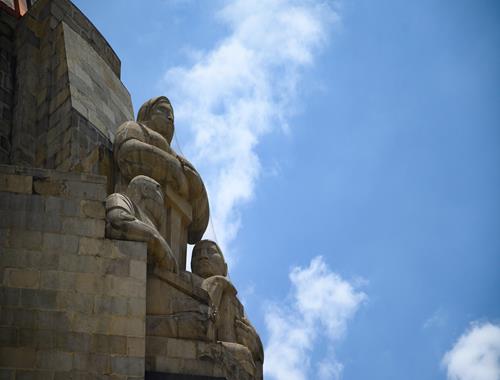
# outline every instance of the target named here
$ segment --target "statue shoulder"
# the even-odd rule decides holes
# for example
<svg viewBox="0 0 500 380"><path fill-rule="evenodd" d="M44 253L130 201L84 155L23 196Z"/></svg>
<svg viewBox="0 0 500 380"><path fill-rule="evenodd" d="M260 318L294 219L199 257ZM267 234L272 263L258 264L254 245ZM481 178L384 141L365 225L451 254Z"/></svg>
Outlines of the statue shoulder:
<svg viewBox="0 0 500 380"><path fill-rule="evenodd" d="M225 292L227 292L232 295L236 296L237 292L236 288L234 286L227 277L219 275L215 275L217 276L212 276L207 278L203 281L202 286L205 290L217 288L221 288Z"/></svg>
<svg viewBox="0 0 500 380"><path fill-rule="evenodd" d="M117 131L116 131L114 143L116 147L122 144L126 141L130 139L137 139L143 141L145 140L146 135L145 129L138 123L134 121L126 121L118 127Z"/></svg>
<svg viewBox="0 0 500 380"><path fill-rule="evenodd" d="M106 198L105 202L106 212L117 208L125 210L131 214L135 214L133 202L125 195L120 193L113 193Z"/></svg>

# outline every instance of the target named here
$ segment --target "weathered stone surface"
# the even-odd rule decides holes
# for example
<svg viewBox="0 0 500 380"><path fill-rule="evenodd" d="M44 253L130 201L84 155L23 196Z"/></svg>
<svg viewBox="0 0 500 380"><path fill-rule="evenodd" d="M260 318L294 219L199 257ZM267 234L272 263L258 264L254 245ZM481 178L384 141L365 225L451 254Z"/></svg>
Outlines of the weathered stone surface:
<svg viewBox="0 0 500 380"><path fill-rule="evenodd" d="M148 260L158 266L167 270L177 272L178 264L170 247L161 234L162 224L167 216L163 206L164 200L160 185L150 177L139 175L131 180L124 194L118 193L111 194L106 200L106 235L111 238L148 242Z"/></svg>
<svg viewBox="0 0 500 380"><path fill-rule="evenodd" d="M104 240L104 194L90 191L96 186L102 189L104 182L101 178L0 165L0 172L14 176L42 178L48 183L61 183L66 190L55 195L25 194L6 191L2 193L9 200L0 202L0 211L5 211L0 237L0 301L2 310L0 314L0 367L12 368L14 378L38 379L101 378L106 374L115 379L141 378L144 373L145 352L146 278L147 254L146 243ZM62 222L61 231L53 232L46 231L53 215ZM101 194L102 199L95 200L96 194ZM113 367L122 372L113 373Z"/></svg>
<svg viewBox="0 0 500 380"><path fill-rule="evenodd" d="M175 153L170 145L174 131L174 119L172 106L166 97L161 96L145 102L138 113L137 122L129 121L122 124L117 130L113 147L116 164L118 168L118 182L116 188L119 192L124 192L128 184L137 176L146 176L158 182L164 195L164 205L168 218L164 226L157 226L161 234L165 239L174 254L180 270L184 270L186 263L186 251L187 243L195 243L200 240L208 224L209 212L207 194L202 180L195 168L184 158Z"/></svg>

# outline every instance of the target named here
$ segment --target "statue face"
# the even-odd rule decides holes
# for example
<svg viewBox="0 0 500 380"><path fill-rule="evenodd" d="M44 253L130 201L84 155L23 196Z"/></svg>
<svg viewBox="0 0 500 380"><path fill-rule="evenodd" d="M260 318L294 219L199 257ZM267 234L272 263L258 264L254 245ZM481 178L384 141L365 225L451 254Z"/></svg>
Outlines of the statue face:
<svg viewBox="0 0 500 380"><path fill-rule="evenodd" d="M169 143L172 141L174 130L174 116L172 106L166 102L161 101L153 107L149 116L151 121L151 126L155 131L159 133L166 138Z"/></svg>
<svg viewBox="0 0 500 380"><path fill-rule="evenodd" d="M193 250L193 255L191 263L192 272L198 275L203 278L206 278L217 275L225 276L227 271L226 264L223 257L215 244L207 244L201 249L197 249Z"/></svg>

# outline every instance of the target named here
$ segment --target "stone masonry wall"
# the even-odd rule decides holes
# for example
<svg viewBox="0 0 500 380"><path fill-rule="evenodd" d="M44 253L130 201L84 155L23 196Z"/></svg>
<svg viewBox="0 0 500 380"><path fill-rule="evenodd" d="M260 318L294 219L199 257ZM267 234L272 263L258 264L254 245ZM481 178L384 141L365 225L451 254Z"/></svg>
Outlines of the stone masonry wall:
<svg viewBox="0 0 500 380"><path fill-rule="evenodd" d="M15 106L12 133L11 163L18 165L107 175L109 191L112 187L113 172L111 148L115 130L122 123L133 118L133 113L130 95L120 80L120 66L118 58L90 21L69 0L38 0L30 10L18 22L15 35L16 65L16 76L14 102Z"/></svg>
<svg viewBox="0 0 500 380"><path fill-rule="evenodd" d="M107 379L111 380L144 379L145 366L146 250L144 243L109 240L104 238L104 199L106 195L106 179L100 176L0 165L0 379Z"/></svg>
<svg viewBox="0 0 500 380"><path fill-rule="evenodd" d="M0 12L0 163L8 163L10 152L10 137L12 125L13 103L14 61L14 31L16 18L6 12Z"/></svg>

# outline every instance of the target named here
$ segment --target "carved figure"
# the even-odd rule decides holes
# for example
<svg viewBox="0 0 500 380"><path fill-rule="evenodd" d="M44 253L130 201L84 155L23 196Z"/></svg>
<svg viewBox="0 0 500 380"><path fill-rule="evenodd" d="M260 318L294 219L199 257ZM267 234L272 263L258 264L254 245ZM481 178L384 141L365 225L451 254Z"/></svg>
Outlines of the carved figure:
<svg viewBox="0 0 500 380"><path fill-rule="evenodd" d="M175 192L183 198L187 199L192 208L192 220L188 228L188 243L193 244L199 241L207 227L209 215L208 197L202 180L195 168L183 157L178 155L170 146L174 132L174 114L170 101L164 95L149 100L142 105L138 113L137 121L127 121L118 128L114 143L114 153L120 176L118 186L124 187L136 175L145 175L157 181L165 191L167 186L171 186Z"/></svg>
<svg viewBox="0 0 500 380"><path fill-rule="evenodd" d="M215 331L216 339L224 344L224 346L248 368L246 350L251 353L251 360L257 374L262 373L263 355L262 343L255 329L245 315L243 306L236 296L238 292L227 277L227 266L219 246L211 240L202 240L194 246L191 264L192 272L203 278L201 287L208 292L211 302L211 307L215 316Z"/></svg>
<svg viewBox="0 0 500 380"><path fill-rule="evenodd" d="M160 233L164 227L166 217L164 206L164 197L160 184L151 178L143 175L133 177L124 193L113 193L106 198L106 236L112 238L147 242L148 248L148 261L156 263L161 269L178 272L177 263L169 245Z"/></svg>

